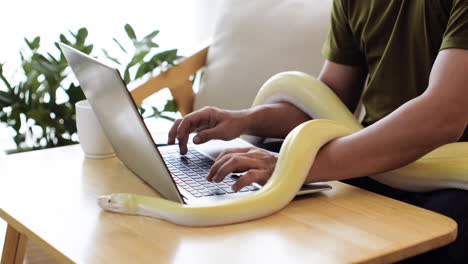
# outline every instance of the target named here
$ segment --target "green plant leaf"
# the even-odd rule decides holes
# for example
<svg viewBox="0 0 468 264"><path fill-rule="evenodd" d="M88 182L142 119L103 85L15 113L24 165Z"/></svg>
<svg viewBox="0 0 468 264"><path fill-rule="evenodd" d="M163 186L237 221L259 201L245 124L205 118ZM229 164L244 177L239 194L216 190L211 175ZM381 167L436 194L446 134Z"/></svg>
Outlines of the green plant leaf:
<svg viewBox="0 0 468 264"><path fill-rule="evenodd" d="M20 144L26 140L26 136L23 134L18 133L14 136L14 140L18 147L18 151L20 149L19 146Z"/></svg>
<svg viewBox="0 0 468 264"><path fill-rule="evenodd" d="M136 36L135 32L132 27L128 24L127 23L124 27L125 30L128 36L131 40L136 40Z"/></svg>
<svg viewBox="0 0 468 264"><path fill-rule="evenodd" d="M14 98L12 98L11 94L8 93L3 91L0 91L0 109L4 107L10 106L15 102Z"/></svg>
<svg viewBox="0 0 468 264"><path fill-rule="evenodd" d="M176 49L171 49L173 50L169 50L161 52L155 55L151 58L150 62L154 63L158 63L158 67L162 62L166 62L170 65L174 65L175 64L177 60L178 60L183 57L178 55L177 54L178 50Z"/></svg>
<svg viewBox="0 0 468 264"><path fill-rule="evenodd" d="M88 35L88 30L85 28L80 28L76 36L76 43L78 46L82 46L85 42L86 39Z"/></svg>
<svg viewBox="0 0 468 264"><path fill-rule="evenodd" d="M176 119L165 115L161 115L158 117L174 122L175 120Z"/></svg>
<svg viewBox="0 0 468 264"><path fill-rule="evenodd" d="M102 51L105 57L110 60L120 65L121 65L120 61L116 58L111 56L108 52L107 50L103 49L102 50Z"/></svg>
<svg viewBox="0 0 468 264"><path fill-rule="evenodd" d="M68 88L68 89L65 90L69 98L69 102L73 105L77 102L82 100L86 99L86 98L82 90L79 86L77 86L72 83L71 83Z"/></svg>
<svg viewBox="0 0 468 264"><path fill-rule="evenodd" d="M150 118L156 118L160 117L161 113L155 106L150 106L149 107L152 111L152 114L145 116L144 117L145 119ZM146 108L142 107L142 108L145 109L146 112ZM148 106L145 106L147 107L148 107Z"/></svg>
<svg viewBox="0 0 468 264"><path fill-rule="evenodd" d="M138 69L135 75L135 80L141 77L147 73L151 71L157 67L147 67L150 65L147 63L142 63Z"/></svg>
<svg viewBox="0 0 468 264"><path fill-rule="evenodd" d="M13 106L12 108L12 112L11 110L8 123L19 135L19 131L21 127L21 120L20 116L21 112L18 107Z"/></svg>
<svg viewBox="0 0 468 264"><path fill-rule="evenodd" d="M76 39L77 37L77 35L70 30L67 31Z"/></svg>
<svg viewBox="0 0 468 264"><path fill-rule="evenodd" d="M33 41L30 42L28 39L24 38L25 41L28 46L31 50L37 50L39 48L40 42L40 37L38 36L34 38Z"/></svg>
<svg viewBox="0 0 468 264"><path fill-rule="evenodd" d="M130 79L130 75L129 68L127 67L124 72L124 82L127 84L129 84L131 80Z"/></svg>
<svg viewBox="0 0 468 264"><path fill-rule="evenodd" d="M44 56L39 54L34 54L36 55L33 55L32 65L33 69L35 69L39 72L41 72L45 74L49 74L48 73L52 74L56 73L61 70L61 67L55 63L51 62L45 57Z"/></svg>
<svg viewBox="0 0 468 264"><path fill-rule="evenodd" d="M8 122L8 117L6 113L1 111L0 112L0 121L6 123Z"/></svg>
<svg viewBox="0 0 468 264"><path fill-rule="evenodd" d="M80 50L86 54L89 54L87 55L91 54L92 51L94 46L91 44L89 45L84 47Z"/></svg>
<svg viewBox="0 0 468 264"><path fill-rule="evenodd" d="M124 53L128 54L128 53L119 41L115 38L113 38L113 40L120 48Z"/></svg>
<svg viewBox="0 0 468 264"><path fill-rule="evenodd" d="M33 49L38 49L40 45L40 36L37 36L33 41L32 43Z"/></svg>
<svg viewBox="0 0 468 264"><path fill-rule="evenodd" d="M55 42L54 44L57 49L58 49L60 54L60 58L59 62L62 67L66 67L68 64L62 50L61 49L59 45L59 42Z"/></svg>
<svg viewBox="0 0 468 264"><path fill-rule="evenodd" d="M67 118L74 114L74 110L72 108L70 103L69 102L65 102L65 103L53 105L50 110L56 114L56 119Z"/></svg>
<svg viewBox="0 0 468 264"><path fill-rule="evenodd" d="M29 48L32 50L34 49L32 43L33 42L31 42L26 38L24 38L24 40Z"/></svg>
<svg viewBox="0 0 468 264"><path fill-rule="evenodd" d="M66 146L71 145L79 143L72 140L61 137L58 137L57 145L62 146Z"/></svg>
<svg viewBox="0 0 468 264"><path fill-rule="evenodd" d="M153 42L149 42L147 45L149 46L147 47L154 48L158 48L159 46L159 45Z"/></svg>
<svg viewBox="0 0 468 264"><path fill-rule="evenodd" d="M12 87L10 83L3 74L3 64L0 64L0 78L10 92L11 89L12 91Z"/></svg>
<svg viewBox="0 0 468 264"><path fill-rule="evenodd" d="M72 45L70 41L64 36L66 35L60 34L59 39L61 40L59 41L63 43L71 46Z"/></svg>
<svg viewBox="0 0 468 264"><path fill-rule="evenodd" d="M158 30L156 30L152 32L143 38L146 39L151 40L158 35L160 31Z"/></svg>
<svg viewBox="0 0 468 264"><path fill-rule="evenodd" d="M59 65L60 61L59 63L59 59L58 61L50 52L47 52L47 54L50 59L51 60L52 60L54 64Z"/></svg>
<svg viewBox="0 0 468 264"><path fill-rule="evenodd" d="M141 115L143 115L146 111L146 110L143 106L139 106L138 109Z"/></svg>
<svg viewBox="0 0 468 264"><path fill-rule="evenodd" d="M34 120L35 120L36 123L39 124L44 127L47 126L52 126L55 124L54 123L50 115L50 110L42 108L36 108L38 109L33 109L27 112L26 115L30 118Z"/></svg>
<svg viewBox="0 0 468 264"><path fill-rule="evenodd" d="M127 67L129 68L139 63L142 63L145 57L149 52L150 51L145 51L134 55L130 62L129 63Z"/></svg>
<svg viewBox="0 0 468 264"><path fill-rule="evenodd" d="M173 100L168 100L165 105L163 111L164 112L177 112L178 110L177 104L176 104L175 100L171 99Z"/></svg>
<svg viewBox="0 0 468 264"><path fill-rule="evenodd" d="M154 106L151 106L152 112L153 110L153 115L159 116L161 112Z"/></svg>

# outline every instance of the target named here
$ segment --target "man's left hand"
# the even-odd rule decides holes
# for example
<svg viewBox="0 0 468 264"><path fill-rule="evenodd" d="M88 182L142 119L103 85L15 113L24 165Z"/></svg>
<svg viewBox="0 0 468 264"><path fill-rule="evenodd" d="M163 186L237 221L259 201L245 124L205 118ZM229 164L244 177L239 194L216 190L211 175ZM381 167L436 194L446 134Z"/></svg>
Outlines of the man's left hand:
<svg viewBox="0 0 468 264"><path fill-rule="evenodd" d="M211 169L206 179L209 181L217 182L221 182L225 177L231 173L247 172L241 176L232 187L233 191L238 191L244 187L249 185L254 182L264 185L271 176L275 168L278 157L277 153L272 152L256 147L250 147L246 148L235 148L226 150L219 155Z"/></svg>

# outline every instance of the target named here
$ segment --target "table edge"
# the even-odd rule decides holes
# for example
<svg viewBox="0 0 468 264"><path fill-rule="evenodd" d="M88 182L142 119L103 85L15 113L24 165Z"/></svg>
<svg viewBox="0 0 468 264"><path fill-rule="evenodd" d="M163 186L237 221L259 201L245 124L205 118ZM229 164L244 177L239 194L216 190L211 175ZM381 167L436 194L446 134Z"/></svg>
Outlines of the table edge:
<svg viewBox="0 0 468 264"><path fill-rule="evenodd" d="M447 225L449 231L425 241L425 243L415 243L409 246L397 251L389 252L382 254L371 256L359 263L365 264L384 263L392 263L410 258L430 251L436 249L440 248L447 245L456 240L457 236L458 228L458 224L451 218L441 214L430 211L437 214L447 219L450 224L451 225ZM436 246L434 247L434 243Z"/></svg>
<svg viewBox="0 0 468 264"><path fill-rule="evenodd" d="M68 263L72 264L76 263L61 252L51 245L44 240L39 236L25 226L13 217L7 213L0 207L0 218L3 218L7 223L9 225L19 232L27 237L27 239L33 242L38 246L44 249L60 263Z"/></svg>

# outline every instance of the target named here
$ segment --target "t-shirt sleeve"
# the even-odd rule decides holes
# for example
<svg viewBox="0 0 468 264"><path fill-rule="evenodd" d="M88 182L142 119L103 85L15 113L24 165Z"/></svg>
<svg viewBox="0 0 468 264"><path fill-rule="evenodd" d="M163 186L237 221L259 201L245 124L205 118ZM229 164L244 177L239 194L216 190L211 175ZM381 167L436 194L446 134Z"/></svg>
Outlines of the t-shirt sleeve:
<svg viewBox="0 0 468 264"><path fill-rule="evenodd" d="M440 49L441 50L445 49L454 48L468 49L468 0L454 0L452 6L449 19Z"/></svg>
<svg viewBox="0 0 468 264"><path fill-rule="evenodd" d="M342 0L334 0L331 15L331 27L322 49L322 54L326 59L340 64L353 65L360 65L365 63L365 56L361 51L353 34L350 27L347 13L345 9L345 6Z"/></svg>

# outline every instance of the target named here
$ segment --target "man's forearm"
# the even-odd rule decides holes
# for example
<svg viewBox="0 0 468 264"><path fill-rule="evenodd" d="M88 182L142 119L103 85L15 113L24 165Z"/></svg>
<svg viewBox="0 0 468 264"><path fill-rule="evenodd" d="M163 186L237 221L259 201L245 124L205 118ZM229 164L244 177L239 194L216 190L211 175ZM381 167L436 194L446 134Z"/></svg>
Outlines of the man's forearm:
<svg viewBox="0 0 468 264"><path fill-rule="evenodd" d="M246 125L243 134L265 137L284 138L290 131L303 122L310 120L309 116L299 109L292 105L287 103L275 103L254 107L246 110Z"/></svg>
<svg viewBox="0 0 468 264"><path fill-rule="evenodd" d="M267 137L284 138L293 129L300 124L311 119L310 117L298 108L290 104L284 102L258 106L243 111L246 117L246 124L243 134L255 135L262 137ZM354 111L359 99L367 74L367 68L361 65L351 66L338 64L327 60L324 64L318 79L328 86L347 106L352 111Z"/></svg>
<svg viewBox="0 0 468 264"><path fill-rule="evenodd" d="M390 115L371 126L352 135L334 140L321 149L316 157L316 161L310 171L307 182L338 180L370 175L398 168L414 161L436 148L440 146L457 140L463 132L464 126L457 116L443 113L444 109L429 102L427 98L422 96L405 104Z"/></svg>

